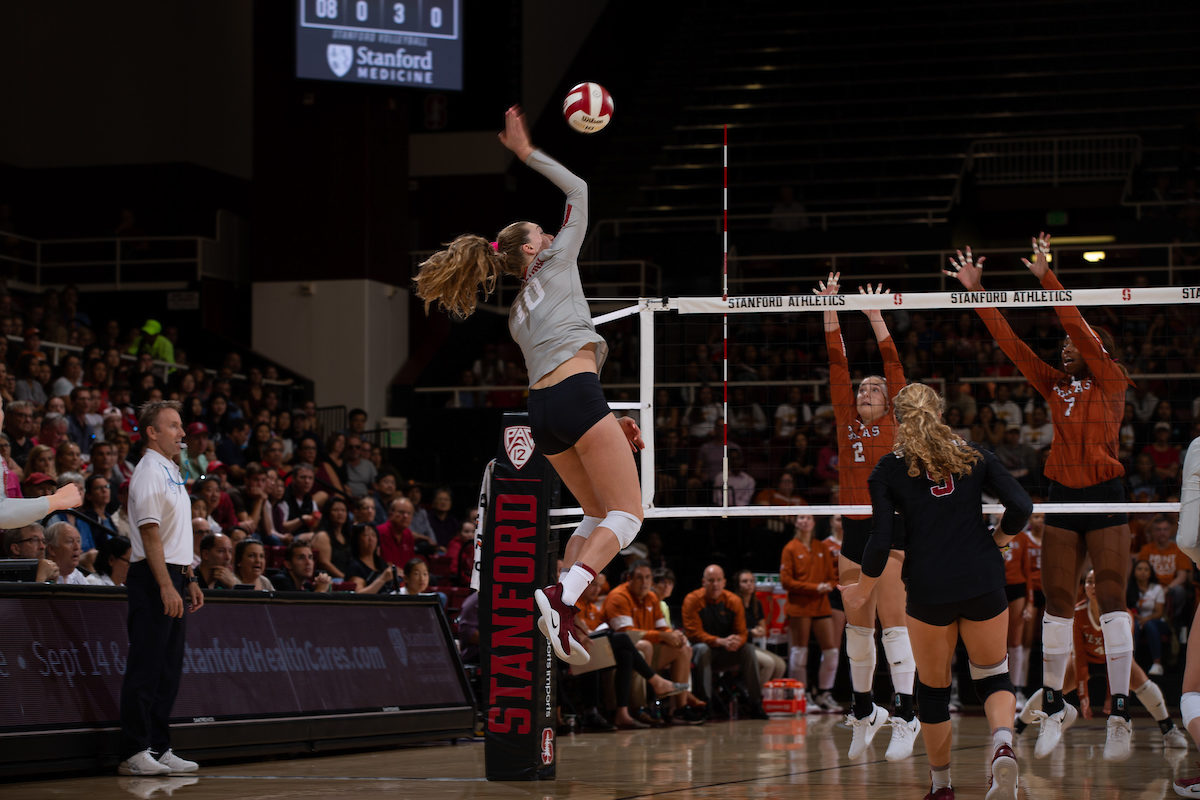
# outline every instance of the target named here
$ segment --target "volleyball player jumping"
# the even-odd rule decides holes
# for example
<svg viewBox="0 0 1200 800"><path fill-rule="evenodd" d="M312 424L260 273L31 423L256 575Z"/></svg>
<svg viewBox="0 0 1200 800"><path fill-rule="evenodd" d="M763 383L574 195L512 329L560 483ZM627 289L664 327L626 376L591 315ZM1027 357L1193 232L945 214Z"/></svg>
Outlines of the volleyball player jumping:
<svg viewBox="0 0 1200 800"><path fill-rule="evenodd" d="M1126 370L1113 357L1115 349L1107 333L1091 328L1073 305L1055 305L1055 311L1067 334L1061 350L1061 370L1042 361L1014 332L997 308L980 306L976 310L1000 347L1047 403L1054 428L1045 468L1051 502L1124 502L1123 467L1117 457L1118 437L1129 379ZM1050 753L1076 718L1076 710L1062 699L1064 675L1071 648L1075 598L1086 556L1094 566L1113 707L1108 720L1104 759L1120 761L1130 756L1132 731L1127 702L1134 645L1125 604L1125 589L1130 566L1130 531L1125 513L1121 513L1047 514L1043 542L1042 583L1047 605L1043 621L1043 712L1044 716L1034 754L1041 759ZM1064 289L1048 265L1049 235L1041 234L1033 240L1034 262L1023 261L1047 291ZM960 250L944 274L956 277L969 291L981 291L982 258L975 262L968 247L964 256Z"/></svg>
<svg viewBox="0 0 1200 800"><path fill-rule="evenodd" d="M857 583L841 587L847 612L864 606L887 565L898 511L907 531L905 573L907 624L920 677L917 687L923 735L931 767L932 787L925 800L954 800L950 777L951 726L949 710L952 658L960 635L970 659L970 670L993 736L988 800L1016 800L1018 764L1012 749L1012 721L1016 703L1007 658L1008 602L1005 591L1005 568L1000 549L1021 531L1033 507L1029 496L993 454L976 450L958 438L942 420L944 404L937 392L922 383L904 387L894 399L896 426L894 451L881 458L868 479L874 519ZM997 530L988 531L980 511L984 490L1006 507Z"/></svg>
<svg viewBox="0 0 1200 800"><path fill-rule="evenodd" d="M859 758L881 727L890 722L894 732L885 756L890 761L909 757L921 726L914 712L913 692L916 668L904 615L905 591L901 578L903 559L903 529L898 529L894 537L892 550L874 594L859 609L846 608L846 644L854 696L851 716L852 736L848 757ZM857 393L853 391L848 361L836 311L824 311L824 327L830 367L830 387L837 428L839 497L842 504L870 504L867 482L872 469L882 456L892 451L896 425L891 413L893 398L907 384L898 353L880 310L865 310L883 357L885 377L869 375L860 382ZM839 563L839 580L846 583L857 581L871 527L871 515L847 516L842 518L843 540ZM883 629L882 640L895 691L891 714L873 702L872 687L876 665L875 622L877 614ZM839 290L839 272L813 290L817 295L835 295ZM860 289L865 294L883 294L882 285ZM791 660L800 658L793 644Z"/></svg>
<svg viewBox="0 0 1200 800"><path fill-rule="evenodd" d="M535 591L540 626L559 658L572 664L586 664L590 655L572 633L576 599L619 550L633 542L643 522L640 486L632 450L644 446L637 424L626 416L618 420L610 411L597 375L609 350L605 341L595 330L580 282L577 260L587 226L588 202L587 183L532 145L523 112L516 105L507 111L500 142L531 168L545 176L567 195L563 226L554 237L532 222L513 222L499 232L496 243L466 233L424 262L415 280L418 297L461 318L474 313L480 288L488 295L503 275L519 278L523 284L510 309L509 330L522 351L530 379L528 406L533 439L583 508L585 516L568 541L564 556L565 569L558 583Z"/></svg>

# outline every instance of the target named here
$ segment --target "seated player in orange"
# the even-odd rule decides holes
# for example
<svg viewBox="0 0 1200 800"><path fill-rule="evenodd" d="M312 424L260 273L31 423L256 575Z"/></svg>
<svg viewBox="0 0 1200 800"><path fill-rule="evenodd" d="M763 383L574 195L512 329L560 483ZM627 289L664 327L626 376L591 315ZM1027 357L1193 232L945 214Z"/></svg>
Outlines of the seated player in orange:
<svg viewBox="0 0 1200 800"><path fill-rule="evenodd" d="M631 564L630 579L611 590L604 601L603 615L612 630L619 632L637 631L640 636L635 646L645 661L656 671L669 670L672 683L689 685L690 681L692 650L683 633L670 627L663 616L658 598L652 590L653 574L648 561L641 559ZM697 724L705 721L705 715L693 709L703 705L689 693L674 694L671 721L680 724Z"/></svg>
<svg viewBox="0 0 1200 800"><path fill-rule="evenodd" d="M629 708L632 689L632 675L635 671L644 678L657 697L662 698L673 696L687 690L687 683L673 683L655 672L642 657L627 634L618 632L610 632L609 639L615 662L614 684L617 706L613 721L616 727L624 729L648 728L652 724L651 720L632 715ZM577 613L574 620L577 640L586 647L591 647L591 635L606 624L602 606L598 601L604 580L602 573L585 590L576 603ZM595 705L583 717L583 726L595 730L613 730ZM593 696L598 697L600 692L594 692Z"/></svg>

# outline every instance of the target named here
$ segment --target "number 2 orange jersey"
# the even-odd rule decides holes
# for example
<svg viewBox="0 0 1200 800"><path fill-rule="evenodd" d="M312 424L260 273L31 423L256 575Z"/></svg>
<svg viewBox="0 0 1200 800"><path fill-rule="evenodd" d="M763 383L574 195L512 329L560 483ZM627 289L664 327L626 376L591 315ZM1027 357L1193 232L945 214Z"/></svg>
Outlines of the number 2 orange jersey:
<svg viewBox="0 0 1200 800"><path fill-rule="evenodd" d="M856 394L851 381L849 364L840 330L825 332L829 357L831 397L835 414L838 451L838 474L841 504L869 505L871 501L868 486L868 478L880 459L892 451L896 427L894 418L890 412L869 425L863 422L857 411ZM891 403L907 381L892 337L888 337L878 343L883 358L889 399ZM857 519L869 518L870 514L850 515Z"/></svg>

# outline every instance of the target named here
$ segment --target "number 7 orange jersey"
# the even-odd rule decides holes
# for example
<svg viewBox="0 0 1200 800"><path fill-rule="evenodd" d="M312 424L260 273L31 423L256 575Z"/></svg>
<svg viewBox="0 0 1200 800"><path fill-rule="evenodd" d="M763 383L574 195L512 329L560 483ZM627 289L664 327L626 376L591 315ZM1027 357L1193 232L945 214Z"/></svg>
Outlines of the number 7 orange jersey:
<svg viewBox="0 0 1200 800"><path fill-rule="evenodd" d="M895 436L895 420L890 412L869 425L863 422L857 411L856 394L851 381L849 366L840 330L826 331L826 342L829 355L831 397L836 423L835 433L838 449L838 471L841 503L869 505L871 501L868 486L868 479L873 469L882 457L891 452ZM892 337L877 342L883 358L890 404L907 381ZM871 517L867 515L851 515L858 519Z"/></svg>
<svg viewBox="0 0 1200 800"><path fill-rule="evenodd" d="M1123 371L1104 349L1099 338L1074 306L1061 305L1053 307L1064 329L1087 363L1090 376L1080 381L1041 360L1019 337L996 308L979 306L976 310L997 343L1034 388L1046 400L1053 427L1053 436L1045 468L1046 477L1072 489L1092 486L1124 475L1124 469L1117 457L1119 430L1124 410L1126 389L1131 383ZM1041 281L1044 289L1063 290L1062 286L1052 272L1048 271Z"/></svg>

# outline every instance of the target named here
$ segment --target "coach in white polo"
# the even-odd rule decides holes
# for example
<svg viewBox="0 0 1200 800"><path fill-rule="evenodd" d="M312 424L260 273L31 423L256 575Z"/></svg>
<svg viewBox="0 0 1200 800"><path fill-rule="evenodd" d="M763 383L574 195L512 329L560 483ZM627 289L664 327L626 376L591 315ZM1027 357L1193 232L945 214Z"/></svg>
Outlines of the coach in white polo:
<svg viewBox="0 0 1200 800"><path fill-rule="evenodd" d="M127 575L129 650L120 703L123 756L118 772L125 775L162 775L197 771L198 765L173 754L170 748L169 718L179 688L185 644L184 595L188 596L192 613L203 606L203 597L191 566L193 555L190 499L177 463L185 435L178 401L148 402L140 408L137 422L147 445L130 481L128 501L132 534L131 564Z"/></svg>

